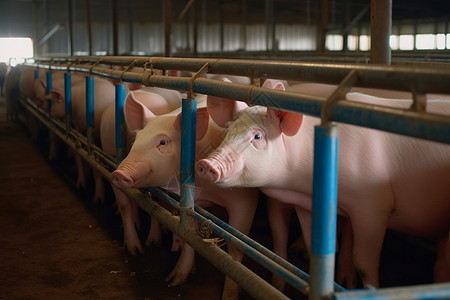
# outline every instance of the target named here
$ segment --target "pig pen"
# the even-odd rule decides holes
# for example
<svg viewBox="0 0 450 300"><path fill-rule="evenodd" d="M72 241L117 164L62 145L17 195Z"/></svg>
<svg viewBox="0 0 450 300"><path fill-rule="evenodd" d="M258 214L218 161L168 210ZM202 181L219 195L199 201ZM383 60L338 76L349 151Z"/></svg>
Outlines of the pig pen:
<svg viewBox="0 0 450 300"><path fill-rule="evenodd" d="M76 64L72 62L67 65L61 66L61 62L56 65L51 65L46 61L44 60L38 63L30 63L30 65L39 67L40 68L56 69L60 68L66 70L80 71L94 74L107 76L125 81L137 82L141 82L148 85L157 85L161 86L187 90L191 89L198 92L209 94L223 95L233 99L246 100L253 103L259 103L258 100L265 104L263 97L258 97L258 94L252 95L250 101L247 92L243 87L238 87L234 85L228 86L213 82L208 82L208 80L201 77L201 71L197 74L198 76L193 79L187 78L182 78L180 79L151 75L150 72L142 74L109 70L103 66L90 65L88 64L93 62L98 58L86 58L87 64L83 65L80 63ZM416 278L409 281L402 281L408 273L409 274L414 272L408 271L401 275L397 275L400 283L396 282L395 276L393 271L388 269L393 266L393 262L383 264L381 269L383 286L388 286L405 285L431 283L430 277L432 272L430 268L430 260L433 261L433 251L430 251L422 249L413 260L423 262L423 269L426 271L420 272L420 279ZM159 60L154 58L149 60L143 60L142 65L151 61L155 68L168 69L184 69L190 71L195 71L199 70L201 66L205 65L206 60L193 60L192 64L183 65L178 59L167 59ZM267 70L267 65L262 64L260 71L258 68L252 70L252 76L263 74L268 77L280 78L291 79L289 78L302 79L295 76L295 67L289 71L281 66L281 70L288 72L282 74L280 70ZM391 235L388 235L385 247L384 257L394 257L392 261L397 262L405 256L400 252L402 251L397 252L398 256L397 258L394 254L399 248L410 247L410 241L405 244L399 246L394 243L391 247L389 241ZM141 196L143 195L135 191L130 191L130 194L134 195L138 204L150 213L160 213L165 214L164 212L160 212L158 207L152 206L148 208L148 200L147 200ZM231 71L229 66L237 63L234 61L229 61L223 60L225 66L217 66L211 67L214 64L210 60L211 66L209 72L216 73L227 73L236 74L236 71ZM254 225L253 228L254 236L255 240L258 240L263 244L270 246L270 241L267 241L267 235L263 235L256 233L259 231L268 232L267 226L265 229ZM244 260L244 265L246 265L256 273L264 278L269 278L267 270L261 271L259 266L256 266L251 259ZM214 281L215 288L217 293L216 297L221 294L216 289L220 289L220 284L217 284L221 277L210 265L206 264L207 268L211 268L217 277L213 278L210 277L211 271L209 270L205 272L209 275L207 277ZM426 287L427 290L438 290L436 293L444 291L444 295L448 295L448 285L443 286L431 285ZM282 103L289 107L282 107L283 108L302 111L302 107L297 103L287 101ZM280 298L284 296L278 295L276 291L271 294L266 294L266 296L255 294L253 294L254 298L263 299L269 295L269 299L273 299L274 295ZM259 216L254 224L265 223L257 220L264 219L264 209L260 209ZM48 128L53 126L45 120L45 111L44 113L37 111L37 114L41 114L41 121L47 124ZM339 74L334 74L342 80L341 76L349 70L345 68L341 68ZM202 247L201 242L194 238L189 241L201 248ZM297 292L288 292L287 295L292 298L296 298L300 297ZM271 92L264 91L265 95L273 96L273 100L281 95L271 94ZM432 92L433 91L439 90L439 92L443 92L440 87L438 87L431 85ZM164 295L160 297L153 297L156 299L170 299L171 296ZM412 293L418 293L420 296L422 291L411 289ZM178 297L183 297L187 294L180 293L176 293ZM251 282L256 282L259 280L251 276ZM31 105L27 101L23 101L24 106ZM148 264L151 265L152 258L149 256ZM231 272L225 268L220 270L224 272ZM245 72L239 71L239 75L246 75ZM139 65L135 58L133 58L133 63ZM394 233L392 240L398 241ZM189 281L184 287L193 284ZM245 289L246 284L243 280L242 285ZM259 64L256 62L252 62L252 66ZM322 74L313 79L317 79L321 78ZM296 262L295 265L301 265L301 262ZM248 69L247 66L243 66L243 70ZM367 67L369 76L371 69ZM123 58L117 58L117 61L123 60ZM106 172L104 177L108 178L108 174ZM272 293L272 291L269 286L267 289ZM212 296L208 296L208 299L215 298ZM110 226L106 224L105 228L110 228ZM249 256L255 255L251 251ZM207 257L209 253L202 253ZM385 292L389 293L390 292L387 288ZM115 58L109 58L114 62ZM333 78L332 81L336 81L338 79ZM316 106L316 114L319 111ZM31 106L30 110L36 109ZM104 58L102 58L102 65L104 62ZM306 66L298 66L298 68L304 67ZM258 89L253 89L259 93ZM170 219L170 215L165 216ZM220 229L218 229L219 233L216 233L220 235ZM119 242L115 247L119 247ZM345 299L345 294L341 294ZM224 92L226 87L228 91ZM256 292L250 291L251 294ZM199 249L201 254L202 249ZM216 252L216 249L211 250ZM423 72L427 75L429 73ZM442 138L438 136L437 139ZM165 288L163 285L161 289ZM412 268L411 264L408 265ZM155 194L157 191L153 191ZM264 250L261 250L264 254ZM134 259L130 259L132 262ZM308 288L302 288L307 290ZM244 294L243 297L247 297ZM261 70L265 69L264 72ZM443 73L448 75L446 72ZM306 287L309 285L305 284Z"/></svg>

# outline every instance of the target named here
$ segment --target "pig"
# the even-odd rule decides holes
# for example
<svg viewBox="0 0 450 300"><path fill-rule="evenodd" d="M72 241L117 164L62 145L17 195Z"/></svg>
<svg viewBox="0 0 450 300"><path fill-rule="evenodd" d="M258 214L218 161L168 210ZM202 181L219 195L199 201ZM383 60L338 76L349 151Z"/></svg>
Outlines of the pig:
<svg viewBox="0 0 450 300"><path fill-rule="evenodd" d="M137 130L135 141L127 157L112 174L111 178L113 183L119 188L140 187L161 187L173 193L180 193L179 179L181 131L181 114L176 111L171 114L156 117L153 112L137 101L127 101L124 110L128 126L133 130ZM205 181L196 181L196 187L195 200L197 205L205 207L212 203L223 207L227 210L229 217L229 224L245 234L249 232L256 208L258 197L258 190L252 188L222 189ZM210 119L205 107L204 101L199 101L199 108L197 112L197 127L196 160L203 158L219 145L223 131ZM183 243L181 256L175 268L166 278L172 286L177 285L185 281L194 263L194 250L189 246ZM230 279L226 277L222 298L227 299L238 299L238 286ZM228 253L237 260L242 260L242 252L228 244Z"/></svg>
<svg viewBox="0 0 450 300"><path fill-rule="evenodd" d="M339 145L338 214L346 218L351 226L353 237L352 255L354 264L366 285L379 286L378 270L380 254L385 233L387 228L413 235L436 239L438 244L438 257L435 267L435 281L449 281L450 271L449 253L450 201L449 179L450 169L450 149L448 145L345 124L339 124ZM232 105L216 104L210 108L211 117L221 119L222 124L229 121L227 134L220 147L206 158L198 161L196 168L198 177L222 187L257 187L269 197L295 206L308 248L310 248L311 204L313 157L313 129L321 120L310 116L257 106L247 108L235 114L229 111L236 110ZM347 99L372 104L406 108L411 102L384 99L356 92L347 93ZM437 101L429 103L429 112L450 113L449 103ZM279 89L284 89L283 85L274 85ZM344 239L349 240L348 233Z"/></svg>
<svg viewBox="0 0 450 300"><path fill-rule="evenodd" d="M7 73L5 78L5 82L4 84L5 88L6 112L6 116L7 120L18 120L19 110L20 112L19 97L20 93L19 88L19 67L17 66L15 67L11 67Z"/></svg>
<svg viewBox="0 0 450 300"><path fill-rule="evenodd" d="M138 253L144 253L144 249L140 241L137 233L135 227L139 228L139 222L138 209L136 203L130 199L118 188L112 184L112 188L115 195L118 208L122 219L124 231L124 246L132 256ZM159 94L148 92L149 89L139 89L141 90L130 91L127 95L127 102L131 98L141 103L153 111L156 115L160 115L168 113L181 106L181 93L172 90L164 91L160 88L160 92L165 92L171 96L169 101ZM103 150L110 155L116 157L115 132L115 103L111 103L102 115L100 128L101 144ZM152 218L151 222L150 231L147 239L146 244L159 243L161 239L161 235L159 223ZM128 152L134 140L134 135L127 127L126 136L126 147Z"/></svg>
<svg viewBox="0 0 450 300"><path fill-rule="evenodd" d="M115 91L113 84L109 81L98 77L94 77L94 122L93 127L95 142L100 144L100 123L102 114L109 104L114 101ZM82 134L86 134L87 130L86 113L86 85L85 80L78 76L73 76L75 77L72 81L72 113L71 118L74 129ZM65 98L63 81L56 77L52 84L52 90L50 91L51 107L51 116L58 119L65 117ZM76 159L78 172L77 187L86 188L87 182L85 172L86 167L84 162L80 156L76 154ZM94 177L96 189L94 197L94 200L101 200L103 193L103 186L102 177L98 172L94 171Z"/></svg>
<svg viewBox="0 0 450 300"><path fill-rule="evenodd" d="M8 65L4 62L0 62L0 90L1 88L0 96L3 96L4 94L4 84L6 76L8 69Z"/></svg>

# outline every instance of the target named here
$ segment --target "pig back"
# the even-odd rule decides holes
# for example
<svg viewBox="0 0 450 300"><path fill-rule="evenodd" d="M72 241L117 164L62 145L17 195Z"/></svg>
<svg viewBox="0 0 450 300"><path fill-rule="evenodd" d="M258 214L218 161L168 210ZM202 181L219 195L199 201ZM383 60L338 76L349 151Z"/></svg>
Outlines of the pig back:
<svg viewBox="0 0 450 300"><path fill-rule="evenodd" d="M446 144L409 137L382 131L343 124L339 124L339 162L340 184L344 185L344 197L350 194L360 195L361 198L365 197L364 193L370 193L383 186L389 186L391 190L394 201L390 219L390 228L407 233L429 237L447 233L450 223L450 146ZM387 100L356 93L346 95L350 100L393 107L408 108L413 102L409 100ZM427 111L446 115L450 114L450 102L443 100L430 100L427 106ZM346 199L341 199L341 204L345 205ZM347 192L353 189L360 189L360 191ZM357 179L353 183L349 178ZM367 186L369 190L362 188Z"/></svg>

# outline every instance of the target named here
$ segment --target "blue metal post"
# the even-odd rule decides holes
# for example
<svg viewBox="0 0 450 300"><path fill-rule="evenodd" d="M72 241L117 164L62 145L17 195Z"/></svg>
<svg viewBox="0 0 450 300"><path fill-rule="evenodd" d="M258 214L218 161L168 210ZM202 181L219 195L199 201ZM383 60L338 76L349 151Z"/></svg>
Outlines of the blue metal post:
<svg viewBox="0 0 450 300"><path fill-rule="evenodd" d="M72 103L71 82L71 74L69 73L65 73L64 76L64 81L65 101L65 110L66 130L66 134L71 126L71 113Z"/></svg>
<svg viewBox="0 0 450 300"><path fill-rule="evenodd" d="M46 90L46 95L50 95L50 91L52 90L52 74L49 70L46 74L47 87ZM48 110L47 108L49 115L51 112L51 101L52 100L48 99Z"/></svg>
<svg viewBox="0 0 450 300"><path fill-rule="evenodd" d="M119 164L125 158L126 152L126 134L124 112L123 110L126 97L126 85L122 83L115 84L115 134L116 156L116 163Z"/></svg>
<svg viewBox="0 0 450 300"><path fill-rule="evenodd" d="M330 124L315 127L314 163L313 180L312 211L312 233L311 250L312 254L311 261L311 272L310 284L311 288L309 299L322 299L330 296L333 292L335 256L336 229L337 209L337 155L338 151L337 138L337 127Z"/></svg>
<svg viewBox="0 0 450 300"><path fill-rule="evenodd" d="M86 113L87 131L86 133L87 137L87 141L88 153L91 153L91 147L94 141L94 135L93 131L94 123L94 80L93 76L86 76Z"/></svg>
<svg viewBox="0 0 450 300"><path fill-rule="evenodd" d="M34 78L35 80L38 79L39 75L39 73L38 69L35 69L34 72Z"/></svg>
<svg viewBox="0 0 450 300"><path fill-rule="evenodd" d="M180 225L182 230L187 229L191 226L192 218L190 211L194 210L195 175L195 153L196 131L196 120L197 100L183 99L182 102L182 123L181 146L180 179L181 183L180 200Z"/></svg>

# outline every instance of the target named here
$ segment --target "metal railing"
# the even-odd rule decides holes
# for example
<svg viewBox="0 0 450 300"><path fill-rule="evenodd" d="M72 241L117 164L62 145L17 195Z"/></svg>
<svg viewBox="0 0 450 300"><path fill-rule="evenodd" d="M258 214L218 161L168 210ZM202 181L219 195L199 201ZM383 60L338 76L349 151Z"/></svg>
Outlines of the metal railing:
<svg viewBox="0 0 450 300"><path fill-rule="evenodd" d="M450 117L426 112L420 109L425 100L424 93L437 93L450 94L450 67L446 65L436 68L425 65L386 66L324 63L280 62L252 60L185 58L144 57L55 57L51 58L36 58L25 65L50 70L81 72L125 82L141 83L148 86L155 86L188 92L188 99L183 99L184 130L195 133L195 125L187 117L196 111L193 93L207 94L246 102L251 105L262 105L306 114L322 118L322 127L317 128L317 141L325 146L316 148L315 157L322 157L330 162L319 174L328 180L321 181L324 186L314 184L314 191L326 190L330 186L336 185L333 165L336 161L333 144L337 142L332 121L352 124L450 144ZM132 189L123 190L142 208L179 235L220 270L237 282L245 290L256 299L284 299L284 295L214 245L204 242L194 229L182 224L189 224L186 220L192 216L211 227L213 231L273 272L280 274L287 282L313 299L332 297L338 299L361 298L368 296L372 299L399 298L399 293L417 298L435 297L445 298L450 296L450 284L432 285L417 287L360 291L348 291L333 283L334 261L334 239L330 239L319 232L321 243L312 245L311 281L308 275L218 219L195 206L193 196L194 183L193 160L195 143L189 140L182 139L182 148L191 150L182 158L181 173L183 173L180 203L157 188L149 191L180 208L180 220L149 199L145 193ZM258 86L221 82L203 77L206 73L248 76L253 84L260 78L274 78L338 84L336 91L328 98L267 89ZM414 103L411 109L390 108L346 101L342 96L353 87L369 87L411 92ZM60 122L50 119L47 113L38 108L30 101L23 101L48 127L56 131L60 137L92 164L110 181L111 168L116 162L110 162L108 168L99 164L99 155L92 155L90 148L96 153L103 152L91 145L90 139L73 134ZM322 198L336 197L336 190L332 188L329 195L322 195L318 192L313 192L313 212L318 207L324 215L336 215L336 201L329 211L323 211ZM154 74L154 69L187 71L195 73L193 77L174 77ZM335 228L330 218L320 218L320 224L312 222L313 235L321 227ZM74 139L81 139L87 146L79 148ZM111 68L111 66L123 66L125 71ZM142 67L142 71L134 71L133 67ZM107 156L102 156L102 160L108 160Z"/></svg>

